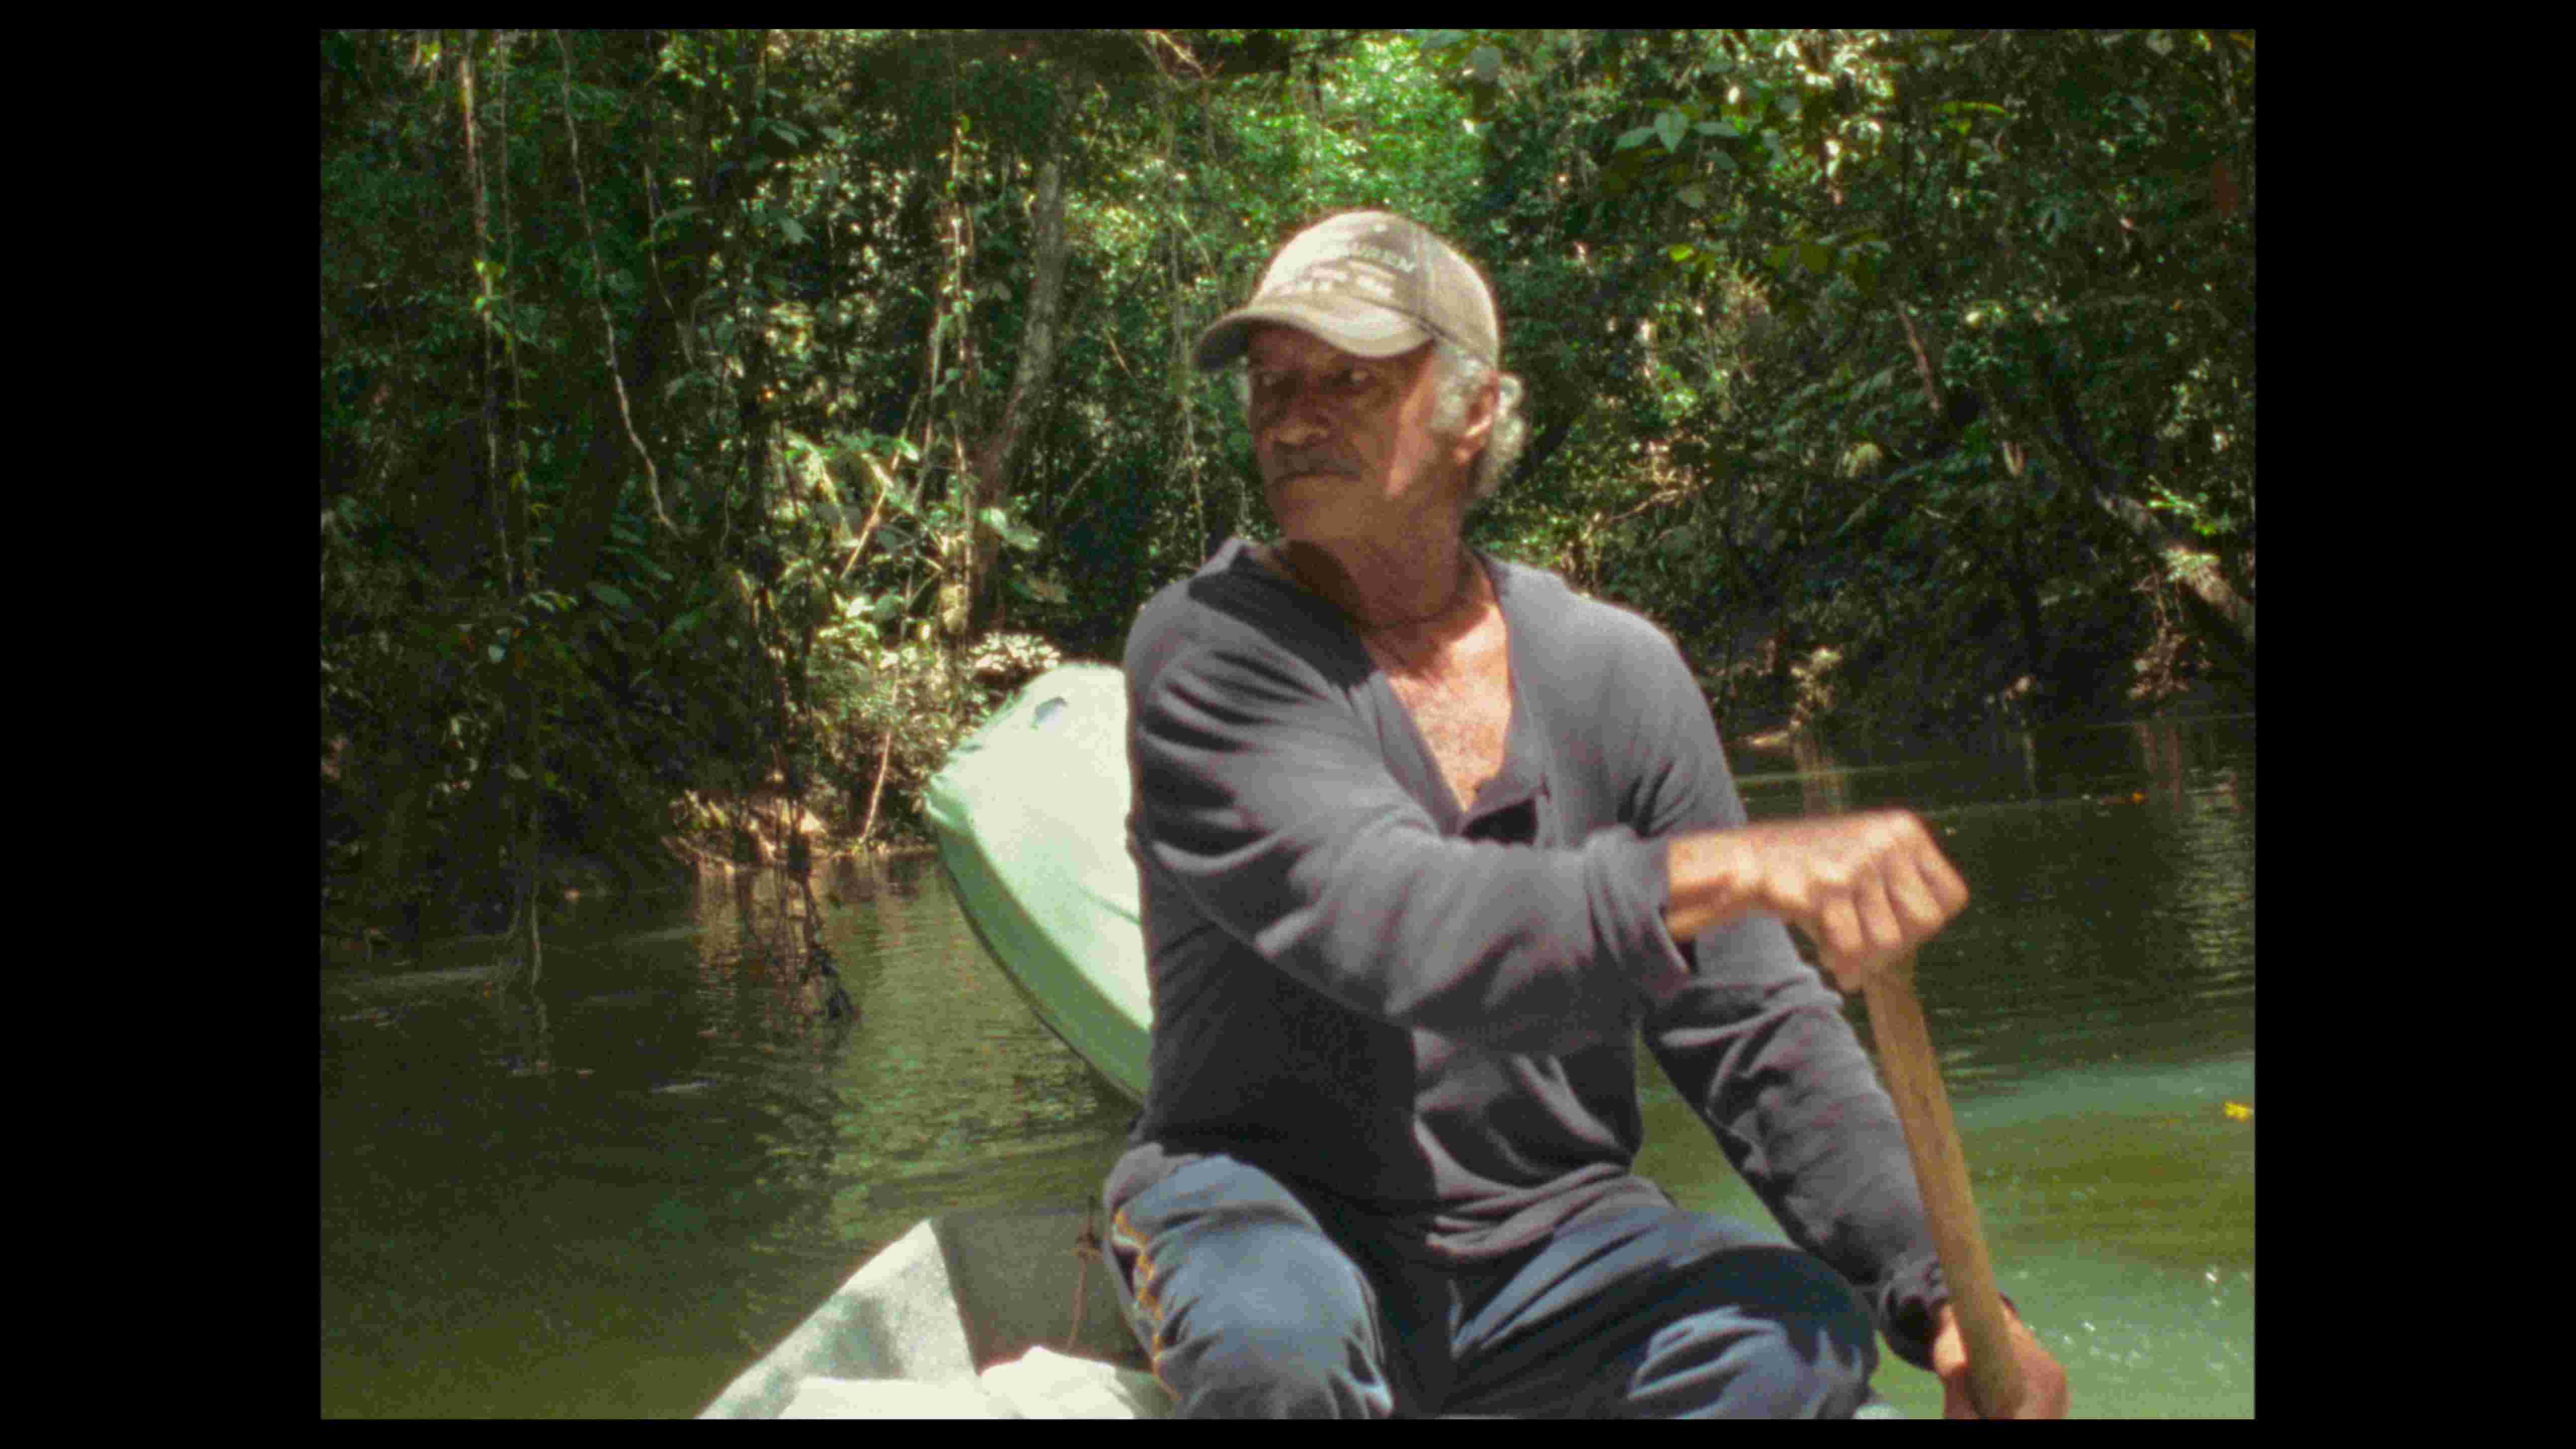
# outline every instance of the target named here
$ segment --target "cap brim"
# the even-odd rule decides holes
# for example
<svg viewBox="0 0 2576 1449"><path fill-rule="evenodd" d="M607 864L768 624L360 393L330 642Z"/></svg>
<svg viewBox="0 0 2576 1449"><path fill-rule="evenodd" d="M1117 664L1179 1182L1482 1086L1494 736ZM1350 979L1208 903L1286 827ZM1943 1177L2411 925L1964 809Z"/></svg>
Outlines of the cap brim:
<svg viewBox="0 0 2576 1449"><path fill-rule="evenodd" d="M1269 323L1297 328L1353 355L1376 358L1408 353L1432 341L1435 335L1412 317L1371 302L1324 293L1315 294L1262 301L1227 314L1201 335L1193 354L1194 365L1203 372L1227 366L1245 353L1252 328Z"/></svg>

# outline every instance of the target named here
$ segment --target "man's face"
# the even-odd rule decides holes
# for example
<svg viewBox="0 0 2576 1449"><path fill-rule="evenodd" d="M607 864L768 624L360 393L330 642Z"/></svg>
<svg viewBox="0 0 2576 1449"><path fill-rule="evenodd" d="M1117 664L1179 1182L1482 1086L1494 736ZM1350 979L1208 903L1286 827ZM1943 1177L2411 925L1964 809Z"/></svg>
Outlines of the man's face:
<svg viewBox="0 0 2576 1449"><path fill-rule="evenodd" d="M1483 437L1479 426L1458 437L1441 437L1430 427L1438 402L1433 346L1379 360L1350 354L1295 328L1265 324L1248 339L1249 422L1269 504L1282 532L1292 540L1363 539L1385 541L1420 528L1433 513L1458 507L1468 483L1468 465Z"/></svg>

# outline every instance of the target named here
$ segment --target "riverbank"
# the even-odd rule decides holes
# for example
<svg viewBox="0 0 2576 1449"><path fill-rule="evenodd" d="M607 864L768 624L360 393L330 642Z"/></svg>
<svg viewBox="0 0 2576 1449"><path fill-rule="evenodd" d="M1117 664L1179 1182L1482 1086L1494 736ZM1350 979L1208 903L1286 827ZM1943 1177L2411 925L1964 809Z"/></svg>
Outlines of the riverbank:
<svg viewBox="0 0 2576 1449"><path fill-rule="evenodd" d="M620 862L578 846L549 852L543 860L540 900L549 911L608 896L645 904L726 881L739 872L792 868L800 845L808 868L816 877L838 877L854 867L928 856L936 849L913 808L894 811L871 838L835 824L825 815L770 789L732 802L692 793L675 812L690 828L661 837L659 858ZM415 956L423 942L502 938L499 933L432 929L407 942L398 916L373 919L338 904L326 890L319 930L324 966L346 966ZM1739 731L1721 726L1725 746L1741 770L1746 756L1789 761L1828 760L1839 751L1919 747L1922 740L1856 739L1834 719L1802 720L1775 712L1755 728ZM2153 710L2126 711L2052 726L2112 725L2162 717L2187 720L2234 712L2230 702L2215 691L2200 690ZM1998 719L1998 731L2017 732L2021 725ZM1968 749L1974 746L1946 737L1941 742Z"/></svg>

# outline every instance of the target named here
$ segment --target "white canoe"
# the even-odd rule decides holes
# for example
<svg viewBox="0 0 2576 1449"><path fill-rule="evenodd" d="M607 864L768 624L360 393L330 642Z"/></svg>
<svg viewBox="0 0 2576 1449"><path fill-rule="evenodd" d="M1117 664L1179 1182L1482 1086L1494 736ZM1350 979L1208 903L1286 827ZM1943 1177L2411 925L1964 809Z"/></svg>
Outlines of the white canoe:
<svg viewBox="0 0 2576 1449"><path fill-rule="evenodd" d="M700 1418L983 1419L1132 1419L1169 1417L1174 1404L1130 1336L1104 1263L1077 1254L1087 1223L1083 1209L1007 1209L945 1216L922 1222L868 1261L784 1341L734 1381L701 1413ZM1874 1396L1859 1418L1902 1418L1885 1400Z"/></svg>
<svg viewBox="0 0 2576 1449"><path fill-rule="evenodd" d="M783 1342L739 1377L702 1412L701 1418L1156 1418L1168 1416L1173 1401L1148 1371L1123 1319L1106 1264L1077 1253L1087 1222L1083 1209L1009 1209L945 1216L922 1222L869 1260Z"/></svg>

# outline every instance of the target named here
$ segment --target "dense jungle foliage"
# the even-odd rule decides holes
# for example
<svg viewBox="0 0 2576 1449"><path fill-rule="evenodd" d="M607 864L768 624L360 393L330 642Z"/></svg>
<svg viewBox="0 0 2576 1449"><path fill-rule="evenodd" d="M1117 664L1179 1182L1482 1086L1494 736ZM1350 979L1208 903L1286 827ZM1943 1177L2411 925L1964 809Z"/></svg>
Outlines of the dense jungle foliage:
<svg viewBox="0 0 2576 1449"><path fill-rule="evenodd" d="M1116 658L1134 610L1231 532L1265 529L1234 392L1182 365L1195 333L1244 296L1277 243L1332 210L1382 205L1449 235L1493 277L1534 434L1514 478L1469 521L1475 541L1657 619L1695 661L1731 741L1784 726L1959 735L2004 721L2149 709L2184 691L2254 687L2256 54L2251 31L327 32L321 36L321 737L324 920L490 930L534 893L539 859L577 849L637 883L667 870L672 839L752 860L818 826L842 842L906 839L943 751L1006 691L1057 657Z"/></svg>

